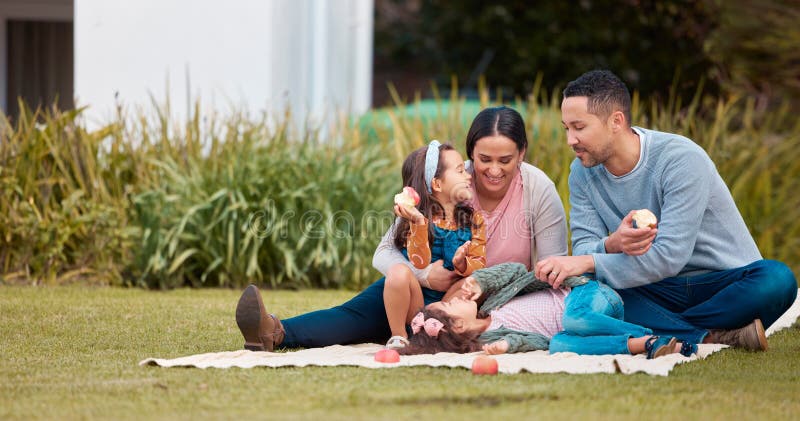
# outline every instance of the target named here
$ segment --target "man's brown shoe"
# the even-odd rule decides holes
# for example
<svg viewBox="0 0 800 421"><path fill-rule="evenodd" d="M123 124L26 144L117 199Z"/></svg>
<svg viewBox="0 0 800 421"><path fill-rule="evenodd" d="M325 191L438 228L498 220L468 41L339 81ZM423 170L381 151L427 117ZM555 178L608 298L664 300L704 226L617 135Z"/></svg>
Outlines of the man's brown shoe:
<svg viewBox="0 0 800 421"><path fill-rule="evenodd" d="M766 351L768 346L764 328L760 319L755 319L753 322L741 328L728 330L712 330L711 332L715 343L719 343L729 345L733 347L756 351Z"/></svg>
<svg viewBox="0 0 800 421"><path fill-rule="evenodd" d="M260 293L257 287L251 284L244 291L241 296L236 309L236 322L245 340L244 348L253 351L273 351L275 346L280 344L283 340L284 336L284 331L280 320L275 316L266 312Z"/></svg>

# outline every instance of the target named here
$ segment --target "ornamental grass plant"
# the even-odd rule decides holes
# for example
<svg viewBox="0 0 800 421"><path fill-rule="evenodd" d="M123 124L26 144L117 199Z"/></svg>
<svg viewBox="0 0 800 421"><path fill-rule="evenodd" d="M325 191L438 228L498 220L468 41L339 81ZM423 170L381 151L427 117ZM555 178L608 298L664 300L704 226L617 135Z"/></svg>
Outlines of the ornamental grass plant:
<svg viewBox="0 0 800 421"><path fill-rule="evenodd" d="M272 128L266 119L254 121L238 116L219 129L211 128L204 133L197 124L186 128L184 138L197 142L182 153L170 153L152 159L157 175L154 181L132 197L134 208L132 214L141 230L141 248L135 253L134 278L139 284L167 288L184 285L241 286L251 282L277 287L357 287L370 281L371 254L382 232L391 221L391 213L379 210L388 208L388 194L398 182L393 175L394 166L378 145L322 139L319 131L308 132L302 139L292 139L285 120ZM342 136L348 129L344 128L335 135Z"/></svg>
<svg viewBox="0 0 800 421"><path fill-rule="evenodd" d="M446 95L435 92L435 99L403 103L396 94L394 107L375 110L356 120L336 113L321 124L306 123L300 128L289 111L274 115L251 115L245 112L206 113L197 105L185 122L174 118L168 103L134 111L120 107L116 118L101 128L88 130L81 110L25 109L15 121L0 118L0 282L7 284L85 284L126 285L165 289L186 286L241 287L252 282L271 288L317 287L359 289L379 276L371 266L373 250L392 221L391 198L401 187L399 167L408 152L434 138L452 142L463 154L466 131L477 110L498 103L503 96L481 84L477 100L466 100L454 84ZM690 103L682 104L675 93L666 100L633 98L633 124L686 135L707 150L728 185L765 258L781 259L800 274L800 148L794 147L800 136L800 125L788 104L765 112L752 99L737 97L716 98L704 95L701 88ZM567 180L573 153L567 146L560 120L560 90L543 90L540 77L527 98L518 98L508 104L521 112L528 126L529 146L526 159L552 177L568 211Z"/></svg>
<svg viewBox="0 0 800 421"><path fill-rule="evenodd" d="M3 283L60 284L77 281L106 284L118 282L122 277L136 231L128 222L130 214L129 187L138 181L127 174L132 170L130 160L138 158L124 149L126 145L118 134L119 129L113 124L90 133L76 122L81 111L31 110L20 104L21 114L14 124L4 117L0 118L0 279ZM104 143L111 147L103 153Z"/></svg>

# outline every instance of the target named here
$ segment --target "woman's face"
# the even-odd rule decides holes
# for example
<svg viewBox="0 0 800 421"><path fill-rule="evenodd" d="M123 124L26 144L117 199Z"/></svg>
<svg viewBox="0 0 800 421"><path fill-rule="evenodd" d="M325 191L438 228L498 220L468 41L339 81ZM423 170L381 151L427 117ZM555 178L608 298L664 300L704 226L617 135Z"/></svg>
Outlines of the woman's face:
<svg viewBox="0 0 800 421"><path fill-rule="evenodd" d="M474 178L478 193L486 193L505 194L512 180L517 174L519 166L523 159L524 151L517 150L517 145L510 138L500 135L482 137L475 144L473 151Z"/></svg>

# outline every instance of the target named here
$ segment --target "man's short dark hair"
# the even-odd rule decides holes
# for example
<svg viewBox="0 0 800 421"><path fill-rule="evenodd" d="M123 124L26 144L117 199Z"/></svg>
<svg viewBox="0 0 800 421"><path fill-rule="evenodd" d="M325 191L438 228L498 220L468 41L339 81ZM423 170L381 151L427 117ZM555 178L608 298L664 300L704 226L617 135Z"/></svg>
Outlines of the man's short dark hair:
<svg viewBox="0 0 800 421"><path fill-rule="evenodd" d="M604 119L608 117L616 108L622 111L629 126L631 125L631 96L625 84L614 74L607 70L593 70L585 73L567 85L563 92L563 98L584 96L588 98L588 111Z"/></svg>

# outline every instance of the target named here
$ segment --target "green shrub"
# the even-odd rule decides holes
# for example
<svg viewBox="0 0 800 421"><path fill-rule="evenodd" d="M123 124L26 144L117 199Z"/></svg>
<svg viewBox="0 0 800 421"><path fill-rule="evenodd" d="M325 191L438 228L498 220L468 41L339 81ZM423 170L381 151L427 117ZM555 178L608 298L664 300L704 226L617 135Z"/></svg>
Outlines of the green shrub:
<svg viewBox="0 0 800 421"><path fill-rule="evenodd" d="M284 287L358 287L372 281L375 275L371 267L372 251L391 220L389 193L400 187L398 164L384 155L381 145L345 144L323 141L317 131L302 140L288 138L285 125L271 132L264 121L252 123L236 118L228 122L223 140L218 133L211 133L211 152L206 155L196 153L180 162L171 157L157 159L158 183L134 197L135 217L142 229L142 242L135 265L138 283L150 286L173 287L185 284L240 287L252 282ZM199 132L185 138L201 138Z"/></svg>
<svg viewBox="0 0 800 421"><path fill-rule="evenodd" d="M24 111L14 126L3 120L0 150L0 282L38 284L75 282L134 285L152 288L172 288L185 285L239 287L251 282L275 288L320 287L360 289L379 275L371 266L373 250L392 220L391 197L400 187L399 165L408 153L433 137L451 141L463 152L463 140L475 109L490 105L489 93L482 89L479 105L464 101L453 89L449 100L403 104L378 111L356 122L340 117L324 127L307 127L303 133L290 128L291 115L251 117L241 113L203 118L198 108L186 122L173 121L167 108L128 116L122 111L112 124L95 131L85 130L80 111ZM739 98L718 99L697 94L690 103L643 101L634 94L634 122L647 127L684 134L701 144L715 161L765 257L786 261L797 274L800 266L800 160L800 152L792 142L800 136L800 126L788 105L766 114L752 100ZM561 129L558 92L541 92L537 82L528 100L519 99L512 105L522 113L530 131L527 159L551 176L568 210L567 176L573 156Z"/></svg>
<svg viewBox="0 0 800 421"><path fill-rule="evenodd" d="M14 127L3 117L0 144L0 278L7 282L36 283L61 283L81 280L102 283L118 283L122 278L123 261L128 260L132 233L128 226L127 204L123 196L114 194L108 190L114 183L105 179L102 144L112 127L88 133L75 121L81 110L66 112L37 110L33 112L21 103L19 120Z"/></svg>

